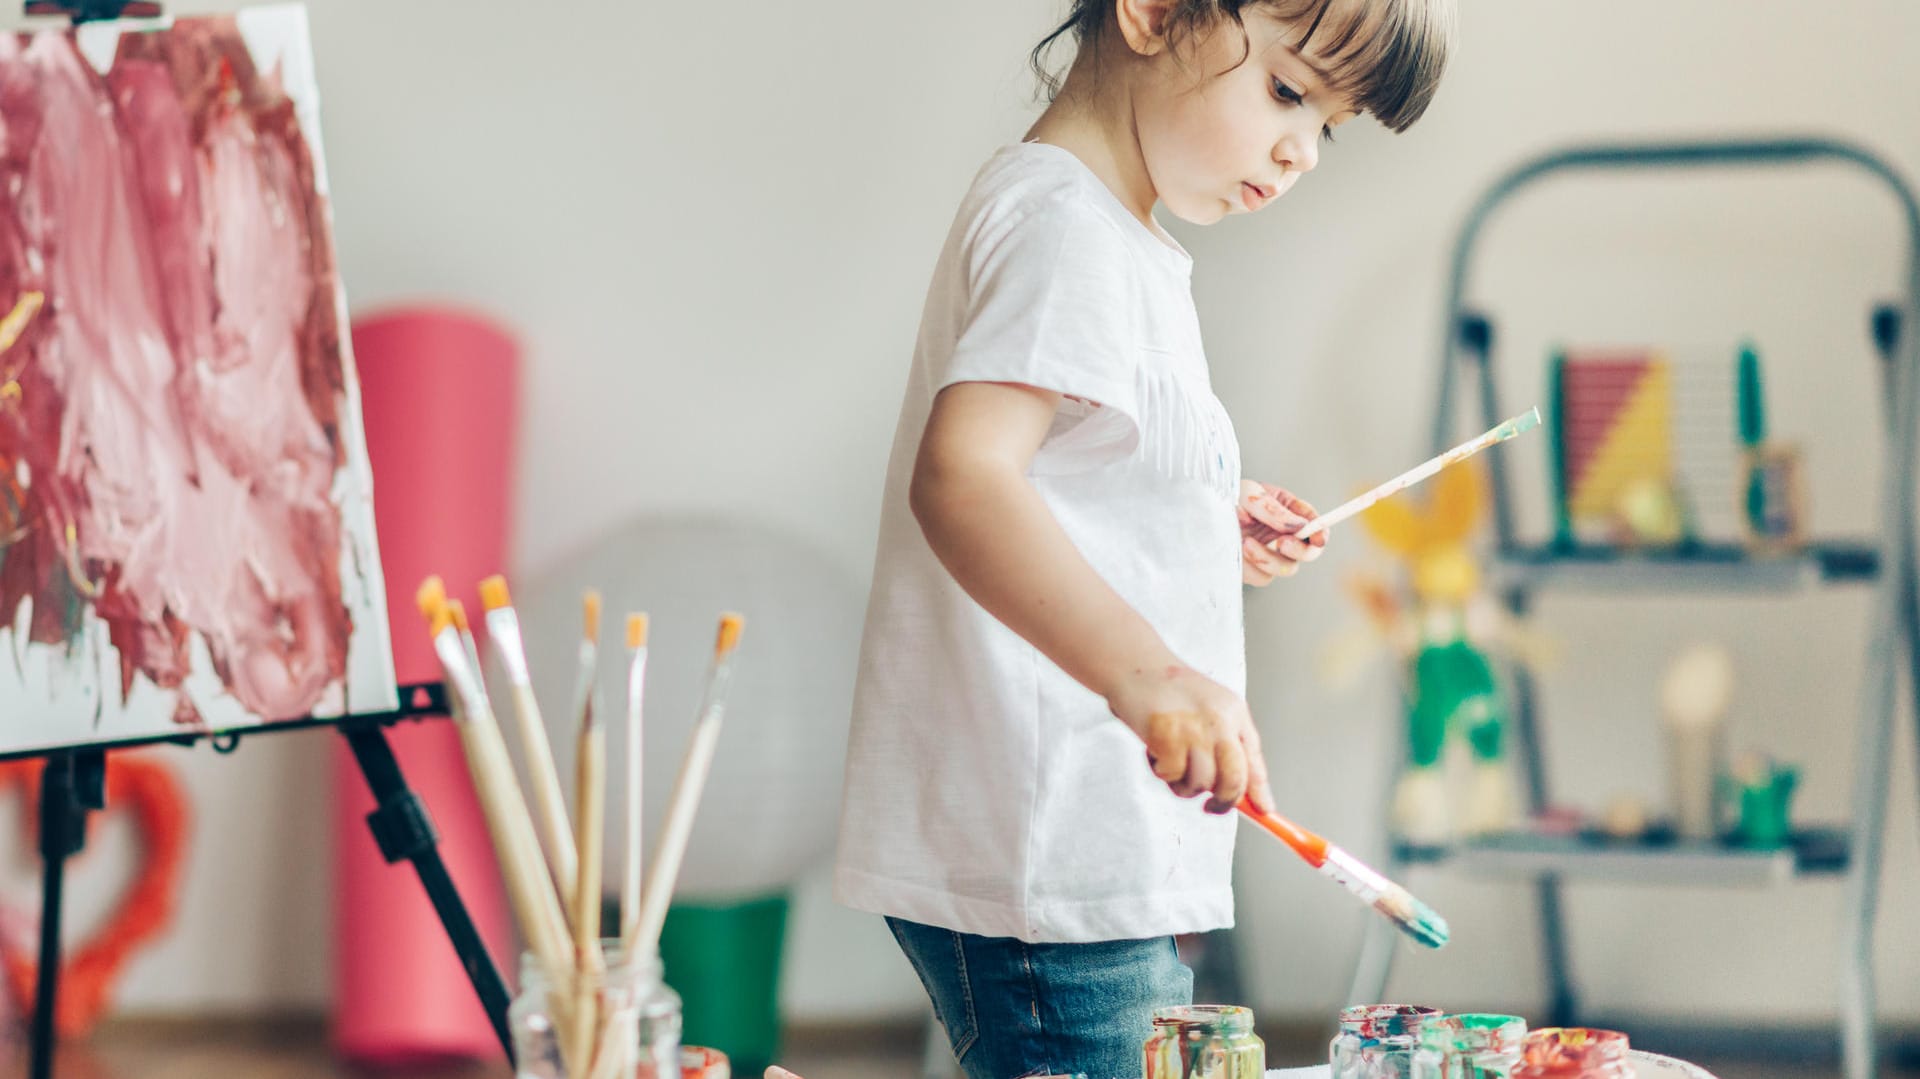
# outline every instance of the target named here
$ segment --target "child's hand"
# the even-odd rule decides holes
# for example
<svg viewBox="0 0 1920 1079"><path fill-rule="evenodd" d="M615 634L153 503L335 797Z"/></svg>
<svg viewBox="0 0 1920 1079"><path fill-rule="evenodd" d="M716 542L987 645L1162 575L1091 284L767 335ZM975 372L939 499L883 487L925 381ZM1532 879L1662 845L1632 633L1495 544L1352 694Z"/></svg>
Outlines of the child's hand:
<svg viewBox="0 0 1920 1079"><path fill-rule="evenodd" d="M1242 480L1241 500L1237 510L1243 536L1243 581L1249 585L1264 586L1276 578L1291 576L1306 562L1317 559L1329 533L1323 530L1305 541L1292 538L1292 533L1297 531L1318 513L1310 504L1283 489L1251 480Z"/></svg>
<svg viewBox="0 0 1920 1079"><path fill-rule="evenodd" d="M1206 811L1217 814L1229 813L1244 794L1260 809L1271 810L1272 802L1260 739L1245 702L1234 692L1191 669L1176 665L1132 678L1108 700L1113 713L1146 743L1148 761L1156 776L1183 798L1210 792Z"/></svg>

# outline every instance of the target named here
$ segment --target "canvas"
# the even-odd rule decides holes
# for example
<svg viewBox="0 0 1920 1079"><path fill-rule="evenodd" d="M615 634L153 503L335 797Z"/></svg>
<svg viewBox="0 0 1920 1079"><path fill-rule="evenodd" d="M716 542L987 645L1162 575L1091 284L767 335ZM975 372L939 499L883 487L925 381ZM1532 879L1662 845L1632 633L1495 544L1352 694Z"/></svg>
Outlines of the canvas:
<svg viewBox="0 0 1920 1079"><path fill-rule="evenodd" d="M0 36L0 312L12 312L0 330L0 700L0 755L250 727L266 722L392 709L395 691L365 449L343 292L336 272L306 14L300 6L274 6L218 17L112 23Z"/></svg>

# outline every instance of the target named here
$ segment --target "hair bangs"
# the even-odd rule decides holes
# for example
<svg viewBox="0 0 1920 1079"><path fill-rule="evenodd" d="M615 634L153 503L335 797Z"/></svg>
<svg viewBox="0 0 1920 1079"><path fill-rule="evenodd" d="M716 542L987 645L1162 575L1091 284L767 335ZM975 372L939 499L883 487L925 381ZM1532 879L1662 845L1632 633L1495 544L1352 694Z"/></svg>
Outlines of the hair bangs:
<svg viewBox="0 0 1920 1079"><path fill-rule="evenodd" d="M1385 3L1369 3L1362 0L1285 0L1277 5L1285 18L1306 19L1311 11L1307 29L1295 45L1302 53L1312 52L1329 72L1331 87L1392 131L1403 132L1423 115L1434 96L1452 50L1455 28L1452 0L1389 0Z"/></svg>

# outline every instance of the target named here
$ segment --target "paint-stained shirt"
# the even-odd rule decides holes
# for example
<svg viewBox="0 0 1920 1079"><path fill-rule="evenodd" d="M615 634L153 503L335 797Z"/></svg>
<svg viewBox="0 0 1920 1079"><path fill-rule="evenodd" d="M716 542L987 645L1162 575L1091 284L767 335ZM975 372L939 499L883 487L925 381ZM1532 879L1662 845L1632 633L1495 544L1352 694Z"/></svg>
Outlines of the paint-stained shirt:
<svg viewBox="0 0 1920 1079"><path fill-rule="evenodd" d="M908 507L910 476L934 398L947 385L976 381L1021 383L1065 395L1028 477L1080 552L1188 665L1241 694L1245 686L1237 443L1226 412L1211 389L1190 286L1191 257L1163 230L1139 221L1071 152L1029 142L1002 149L982 168L964 200L933 272L885 482L881 526L857 680L836 869L836 895L851 907L970 933L1040 942L1088 942L1203 931L1232 924L1230 869L1235 823L1176 796L1150 772L1141 741L1091 692L970 598L940 564Z"/></svg>

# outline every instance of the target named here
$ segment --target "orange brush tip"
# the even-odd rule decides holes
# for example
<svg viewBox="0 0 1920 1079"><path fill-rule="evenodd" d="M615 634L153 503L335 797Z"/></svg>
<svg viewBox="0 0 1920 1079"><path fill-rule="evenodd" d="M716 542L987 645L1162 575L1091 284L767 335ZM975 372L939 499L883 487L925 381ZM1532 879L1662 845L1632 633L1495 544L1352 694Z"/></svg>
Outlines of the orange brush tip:
<svg viewBox="0 0 1920 1079"><path fill-rule="evenodd" d="M449 602L446 606L453 625L463 634L470 632L470 625L462 602L456 599Z"/></svg>
<svg viewBox="0 0 1920 1079"><path fill-rule="evenodd" d="M426 578L416 591L416 605L422 615L431 619L436 611L445 605L447 596L443 580L437 574Z"/></svg>
<svg viewBox="0 0 1920 1079"><path fill-rule="evenodd" d="M444 604L429 615L429 623L430 637L436 638L444 631L453 625L453 620L448 608Z"/></svg>
<svg viewBox="0 0 1920 1079"><path fill-rule="evenodd" d="M495 575L482 580L479 585L479 591L484 608L489 611L510 607L511 601L506 581L503 575Z"/></svg>
<svg viewBox="0 0 1920 1079"><path fill-rule="evenodd" d="M644 613L633 613L628 616L626 627L627 648L632 649L637 649L645 646L649 626L648 615Z"/></svg>
<svg viewBox="0 0 1920 1079"><path fill-rule="evenodd" d="M587 640L597 640L600 634L602 607L601 595L596 590L587 590L583 595L583 627L584 635Z"/></svg>
<svg viewBox="0 0 1920 1079"><path fill-rule="evenodd" d="M745 620L738 613L726 612L721 619L715 649L716 656L724 656L731 652L737 643Z"/></svg>

